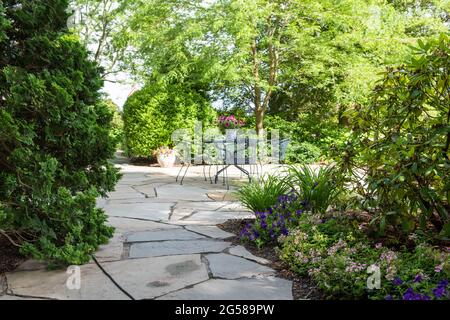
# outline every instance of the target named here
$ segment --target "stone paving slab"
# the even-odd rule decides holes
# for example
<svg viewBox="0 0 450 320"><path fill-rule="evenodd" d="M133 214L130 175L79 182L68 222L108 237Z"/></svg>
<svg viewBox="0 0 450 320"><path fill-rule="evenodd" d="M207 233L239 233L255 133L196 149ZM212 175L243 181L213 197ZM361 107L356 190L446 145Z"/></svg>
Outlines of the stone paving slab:
<svg viewBox="0 0 450 320"><path fill-rule="evenodd" d="M130 248L129 258L136 258L153 257L188 254L221 252L230 246L230 243L221 241L209 240L194 240L190 241L173 241L153 242L132 244Z"/></svg>
<svg viewBox="0 0 450 320"><path fill-rule="evenodd" d="M146 201L148 202L138 203L122 204L106 205L104 209L109 216L124 217L142 219L150 220L155 221L168 221L172 206L176 203L156 203L153 201Z"/></svg>
<svg viewBox="0 0 450 320"><path fill-rule="evenodd" d="M228 202L225 206L220 209L222 211L229 211L246 212L250 212L250 211L238 202Z"/></svg>
<svg viewBox="0 0 450 320"><path fill-rule="evenodd" d="M185 213L192 213L192 211L198 211L202 210L211 211L215 211L220 209L222 212L222 208L226 206L228 203L218 202L210 200L199 202L194 202L178 201L174 209L174 212L182 214Z"/></svg>
<svg viewBox="0 0 450 320"><path fill-rule="evenodd" d="M250 260L257 262L257 263L267 265L265 264L270 264L270 261L266 259L259 257L256 256L250 253L245 247L238 245L239 246L234 246L228 249L227 251L229 254L244 258Z"/></svg>
<svg viewBox="0 0 450 320"><path fill-rule="evenodd" d="M264 275L266 276L275 274L275 271L272 269L254 262L242 258L227 254L210 254L205 256L209 263L209 267L212 273L214 278L231 279L237 279L246 277L249 278Z"/></svg>
<svg viewBox="0 0 450 320"><path fill-rule="evenodd" d="M215 226L205 226L193 225L191 226L187 226L185 227L186 229L206 236L211 238L218 239L225 239L229 238L234 237L234 234L224 231L221 229Z"/></svg>
<svg viewBox="0 0 450 320"><path fill-rule="evenodd" d="M101 262L106 261L112 261L121 260L123 255L124 247L123 242L124 244L124 238L123 234L116 232L113 237L109 240L108 244L103 245L99 247L99 248L95 254L96 259Z"/></svg>
<svg viewBox="0 0 450 320"><path fill-rule="evenodd" d="M137 191L133 188L130 186L124 186L118 185L120 186L117 186L115 191L108 194L108 199L113 200L122 200L139 199L143 199L147 196ZM147 195L150 197L154 196L154 194L155 193Z"/></svg>
<svg viewBox="0 0 450 320"><path fill-rule="evenodd" d="M181 220L188 221L206 221L210 222L213 221L217 221L221 222L233 219L246 219L254 217L254 215L248 212L221 211L199 211L186 218Z"/></svg>
<svg viewBox="0 0 450 320"><path fill-rule="evenodd" d="M101 246L95 255L107 275L93 261L81 267L82 287L78 292L67 289L66 282L69 276L64 270L48 271L45 264L30 260L22 264L16 271L6 275L10 291L8 295L0 296L0 300L29 298L86 300L101 299L130 299L121 289L137 299L215 299L234 300L247 299L251 300L292 299L292 282L273 277L274 271L265 265L271 262L253 255L241 246L236 246L225 240L235 235L219 229L217 225L231 219L242 219L255 217L236 201L233 185L229 191L220 184L213 185L203 180L201 167L190 168L185 185L174 182L179 168L166 169L151 167L138 167L129 165L122 159L119 166L124 174L116 189L108 199L97 199L97 207L103 208L108 216L108 223L116 229L114 236L106 245Z"/></svg>
<svg viewBox="0 0 450 320"><path fill-rule="evenodd" d="M181 227L176 225L158 222L141 220L137 219L130 218L108 217L108 224L112 226L116 229L116 232L126 234L134 232L152 231L163 230L171 230L176 229Z"/></svg>
<svg viewBox="0 0 450 320"><path fill-rule="evenodd" d="M43 270L47 269L48 266L47 263L31 259L29 259L25 261L18 266L15 271L28 271Z"/></svg>
<svg viewBox="0 0 450 320"><path fill-rule="evenodd" d="M114 285L100 269L95 264L89 264L81 267L81 290L68 290L66 283L70 275L64 270L49 271L45 270L28 271L8 273L6 276L8 283L8 293L34 298L60 299L63 300L125 300L129 298Z"/></svg>
<svg viewBox="0 0 450 320"><path fill-rule="evenodd" d="M209 199L220 202L227 201L227 202L232 201L237 201L237 197L233 192L229 191L215 191L217 192L212 191L207 194L207 195Z"/></svg>
<svg viewBox="0 0 450 320"><path fill-rule="evenodd" d="M102 264L103 268L114 278L123 289L136 299L150 299L208 280L208 275L207 268L201 261L200 255L182 255L166 257L129 260Z"/></svg>
<svg viewBox="0 0 450 320"><path fill-rule="evenodd" d="M270 278L252 279L226 280L218 279L212 279L197 285L191 288L185 289L166 295L158 299L165 300L250 300L254 301L261 300L292 300L292 282L284 279L269 277Z"/></svg>
<svg viewBox="0 0 450 320"><path fill-rule="evenodd" d="M207 196L207 191L202 188L190 186L188 187L185 185L181 186L177 184L172 184L168 185L165 185L157 188L157 199L160 200L165 199L163 200L172 201L175 199L176 202L183 201L211 201ZM137 188L143 192L147 192L147 187L143 186ZM148 188L152 188L150 185Z"/></svg>
<svg viewBox="0 0 450 320"><path fill-rule="evenodd" d="M132 186L143 184L145 184L152 180L152 179L151 175L144 174L140 172L138 173L128 173L123 176L118 185L123 186L127 185Z"/></svg>
<svg viewBox="0 0 450 320"><path fill-rule="evenodd" d="M152 231L141 232L129 234L126 238L126 242L130 243L139 242L167 241L170 240L188 240L205 239L205 236L200 235L183 229L172 229L174 230Z"/></svg>

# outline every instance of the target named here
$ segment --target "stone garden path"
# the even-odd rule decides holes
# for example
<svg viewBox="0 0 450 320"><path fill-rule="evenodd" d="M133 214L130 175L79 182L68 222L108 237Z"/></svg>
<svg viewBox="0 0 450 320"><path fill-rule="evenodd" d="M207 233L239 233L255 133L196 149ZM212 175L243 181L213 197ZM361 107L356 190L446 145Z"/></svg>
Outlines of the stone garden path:
<svg viewBox="0 0 450 320"><path fill-rule="evenodd" d="M178 168L168 169L130 166L123 162L120 166L124 175L114 192L110 194L108 199L98 199L98 207L103 208L109 216L109 224L117 228L113 239L96 253L92 262L81 267L81 289L71 291L66 284L71 275L64 270L49 271L43 264L32 261L25 262L14 272L6 275L3 293L0 285L0 299L152 299L212 300L217 299L232 300L247 299L251 300L292 299L292 283L288 280L277 278L274 271L267 266L268 261L252 255L243 247L227 241L233 235L219 229L216 225L235 218L245 218L253 216L235 202L230 192L220 185L214 185L204 181L201 167L191 169L183 187L174 181Z"/></svg>

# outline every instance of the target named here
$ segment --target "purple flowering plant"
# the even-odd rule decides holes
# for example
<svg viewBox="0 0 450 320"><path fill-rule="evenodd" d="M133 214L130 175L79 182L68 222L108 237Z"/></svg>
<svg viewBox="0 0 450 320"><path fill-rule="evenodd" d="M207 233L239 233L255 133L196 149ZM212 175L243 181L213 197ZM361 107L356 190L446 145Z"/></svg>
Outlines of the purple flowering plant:
<svg viewBox="0 0 450 320"><path fill-rule="evenodd" d="M409 281L404 281L398 277L391 283L394 287L391 293L387 294L384 300L448 300L450 297L449 292L449 282L447 279L443 279L436 281L431 281L421 274L417 274L413 279L409 279Z"/></svg>
<svg viewBox="0 0 450 320"><path fill-rule="evenodd" d="M278 201L275 205L266 210L258 212L255 212L256 218L255 223L250 223L245 226L240 234L241 240L254 242L259 247L261 247L267 243L275 241L281 236L289 236L289 229L297 225L304 211L305 203L299 200L295 194L291 194L289 195L283 195L279 196Z"/></svg>
<svg viewBox="0 0 450 320"><path fill-rule="evenodd" d="M431 246L421 244L417 246L413 252L398 252L400 263L397 264L397 275L390 283L386 283L384 287L386 295L385 300L448 300L450 297L450 289L449 284L450 272L449 268L450 264L450 258L449 254Z"/></svg>

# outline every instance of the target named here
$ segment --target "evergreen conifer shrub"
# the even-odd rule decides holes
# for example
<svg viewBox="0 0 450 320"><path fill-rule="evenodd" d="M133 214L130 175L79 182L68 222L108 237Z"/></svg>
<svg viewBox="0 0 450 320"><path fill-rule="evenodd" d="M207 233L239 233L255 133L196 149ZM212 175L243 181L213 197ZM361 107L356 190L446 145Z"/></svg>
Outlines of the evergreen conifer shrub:
<svg viewBox="0 0 450 320"><path fill-rule="evenodd" d="M68 0L0 0L0 232L19 245L23 254L42 260L60 263L81 264L89 261L89 255L112 236L113 230L105 224L107 218L103 211L96 208L96 197L103 196L114 188L119 176L116 169L108 162L115 152L114 142L109 136L112 115L106 106L100 103L99 91L102 86L99 67L88 59L88 53L75 36L67 30Z"/></svg>
<svg viewBox="0 0 450 320"><path fill-rule="evenodd" d="M209 101L203 95L188 87L182 84L171 84L163 85L153 81L141 90L129 97L124 107L124 128L126 148L128 155L135 157L144 156L150 156L154 150L162 146L172 145L172 133L177 129L188 129L193 133L196 121L201 121L204 127L209 127L216 122L217 116Z"/></svg>

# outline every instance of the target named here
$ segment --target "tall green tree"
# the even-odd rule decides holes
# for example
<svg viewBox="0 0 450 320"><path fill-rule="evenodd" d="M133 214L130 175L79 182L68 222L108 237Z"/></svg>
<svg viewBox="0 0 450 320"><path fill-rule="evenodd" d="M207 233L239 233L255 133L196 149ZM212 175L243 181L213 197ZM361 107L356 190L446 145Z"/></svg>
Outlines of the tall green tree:
<svg viewBox="0 0 450 320"><path fill-rule="evenodd" d="M193 0L173 1L152 0L135 2L134 15L130 20L134 43L138 53L140 69L145 78L151 75L171 81L175 79L190 84L201 84L213 93L215 98L221 98L233 105L250 108L254 112L257 131L262 132L264 116L272 108L278 111L287 111L293 114L301 112L319 112L318 120L325 113L343 113L348 106L367 102L367 96L373 86L382 65L396 63L404 57L408 45L415 43L418 38L438 33L446 29L442 16L445 11L436 1L420 5L409 2L403 5L379 0L364 1L360 0L308 0L304 1L284 0L228 0L206 1Z"/></svg>
<svg viewBox="0 0 450 320"><path fill-rule="evenodd" d="M21 253L41 259L72 264L88 263L91 254L112 235L112 229L104 224L107 218L103 211L96 208L96 197L103 196L113 189L118 177L117 170L108 162L115 150L114 142L109 136L112 114L100 101L99 91L103 84L98 65L88 59L87 51L67 29L68 9L68 0L5 0L0 3L0 53L0 232L21 248Z"/></svg>
<svg viewBox="0 0 450 320"><path fill-rule="evenodd" d="M128 9L130 5L130 1L106 0L70 0L72 15L69 22L73 31L78 34L83 45L89 49L93 60L103 67L102 74L102 78L107 81L115 82L118 74L125 69L123 65L126 60L128 51L130 50L129 45L127 17L130 14Z"/></svg>

